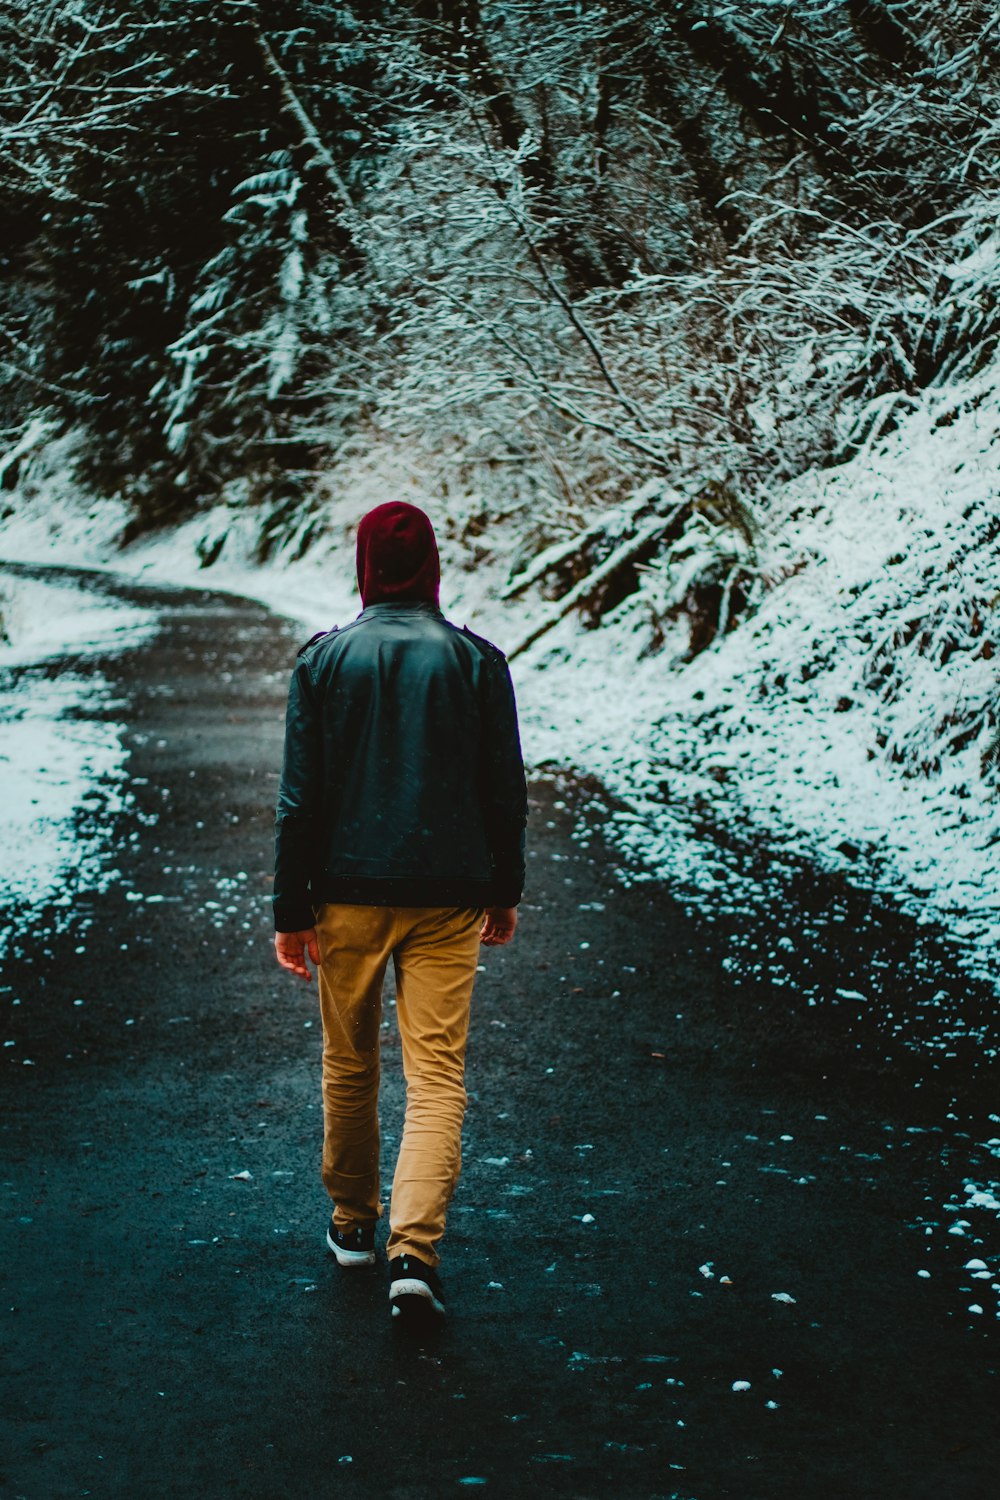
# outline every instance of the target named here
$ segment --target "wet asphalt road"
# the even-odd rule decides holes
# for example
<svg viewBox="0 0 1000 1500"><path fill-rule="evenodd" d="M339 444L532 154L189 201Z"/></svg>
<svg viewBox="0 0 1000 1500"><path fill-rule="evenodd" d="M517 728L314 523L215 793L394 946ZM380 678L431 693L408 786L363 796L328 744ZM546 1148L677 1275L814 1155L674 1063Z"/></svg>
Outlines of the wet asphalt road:
<svg viewBox="0 0 1000 1500"><path fill-rule="evenodd" d="M272 815L292 635L259 607L214 596L96 582L160 609L156 639L99 666L127 702L134 800L108 831L122 878L105 894L80 901L80 931L59 935L55 912L20 930L0 982L4 1021L3 1186L4 1376L0 1494L7 1500L174 1497L441 1497L478 1487L494 1495L764 1500L806 1497L986 1500L999 1472L995 1281L962 1269L976 1257L998 1272L996 1213L960 1207L967 1185L996 1181L996 1075L959 1058L946 1078L915 1049L898 1056L877 1018L799 1004L794 987L743 986L722 966L720 940L654 884L622 889L587 810L587 789L544 780L532 784L529 881L516 943L484 954L474 1005L464 1175L454 1204L441 1267L451 1315L443 1332L419 1344L398 1335L388 1316L384 1270L343 1273L322 1248L327 1206L318 1180L320 1036L314 991L281 974L271 958L268 902ZM383 1120L387 1158L399 1131L402 1103L398 1042L390 1025L384 1036ZM907 1004L906 931L896 930L896 1007ZM814 916L831 894L812 886Z"/></svg>

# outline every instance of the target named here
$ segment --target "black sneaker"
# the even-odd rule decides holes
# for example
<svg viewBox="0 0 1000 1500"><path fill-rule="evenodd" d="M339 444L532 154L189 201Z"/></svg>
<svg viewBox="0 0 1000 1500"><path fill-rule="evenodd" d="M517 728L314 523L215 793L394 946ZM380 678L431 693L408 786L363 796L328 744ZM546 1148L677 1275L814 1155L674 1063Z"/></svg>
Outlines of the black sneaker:
<svg viewBox="0 0 1000 1500"><path fill-rule="evenodd" d="M336 1227L332 1215L326 1237L327 1246L332 1251L340 1265L344 1267L354 1267L374 1264L376 1259L374 1247L374 1223L366 1225L359 1225L347 1231L342 1231Z"/></svg>
<svg viewBox="0 0 1000 1500"><path fill-rule="evenodd" d="M389 1298L392 1316L426 1320L430 1316L444 1317L446 1311L440 1281L434 1269L414 1255L406 1254L394 1258L389 1262L390 1278Z"/></svg>

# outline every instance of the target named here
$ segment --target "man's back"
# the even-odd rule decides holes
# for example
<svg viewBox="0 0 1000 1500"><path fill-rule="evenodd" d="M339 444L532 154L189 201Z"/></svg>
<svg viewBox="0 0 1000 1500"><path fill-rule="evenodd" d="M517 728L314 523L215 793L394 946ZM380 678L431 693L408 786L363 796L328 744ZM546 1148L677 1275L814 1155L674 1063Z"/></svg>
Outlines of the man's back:
<svg viewBox="0 0 1000 1500"><path fill-rule="evenodd" d="M298 659L292 685L285 762L278 805L279 837L276 905L293 892L286 885L281 849L284 832L300 867L306 857L313 905L328 901L408 905L507 905L517 900L523 875L524 782L512 689L504 657L491 643L448 622L436 606L426 601L369 604L354 622L313 642Z"/></svg>

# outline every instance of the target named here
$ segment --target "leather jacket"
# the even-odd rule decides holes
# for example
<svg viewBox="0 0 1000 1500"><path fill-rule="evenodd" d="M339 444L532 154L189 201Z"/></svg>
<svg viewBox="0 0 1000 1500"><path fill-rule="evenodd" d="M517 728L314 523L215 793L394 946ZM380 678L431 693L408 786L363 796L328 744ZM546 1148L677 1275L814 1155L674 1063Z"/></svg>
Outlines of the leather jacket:
<svg viewBox="0 0 1000 1500"><path fill-rule="evenodd" d="M370 604L352 623L313 639L298 655L289 690L283 765L276 812L275 924L278 931L302 931L314 925L314 910L326 902L374 905L483 907L516 905L524 879L524 831L528 807L513 688L504 655L487 640L450 623L435 605L425 602Z"/></svg>

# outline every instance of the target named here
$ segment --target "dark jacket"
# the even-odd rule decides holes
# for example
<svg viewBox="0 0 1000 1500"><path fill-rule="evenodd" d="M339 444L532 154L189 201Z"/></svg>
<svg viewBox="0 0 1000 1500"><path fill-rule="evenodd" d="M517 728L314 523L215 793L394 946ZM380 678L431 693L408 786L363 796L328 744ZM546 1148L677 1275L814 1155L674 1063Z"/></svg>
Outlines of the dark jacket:
<svg viewBox="0 0 1000 1500"><path fill-rule="evenodd" d="M450 623L433 603L410 602L369 604L352 623L312 641L298 656L289 691L284 758L276 815L275 926L280 931L300 931L314 925L314 909L327 902L376 905L473 907L517 904L523 886L526 793L513 690L505 658L490 642Z"/></svg>

